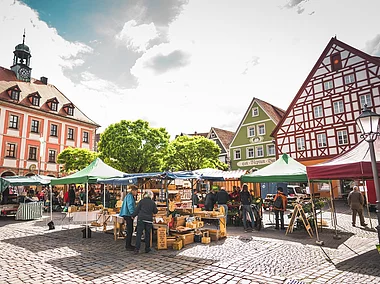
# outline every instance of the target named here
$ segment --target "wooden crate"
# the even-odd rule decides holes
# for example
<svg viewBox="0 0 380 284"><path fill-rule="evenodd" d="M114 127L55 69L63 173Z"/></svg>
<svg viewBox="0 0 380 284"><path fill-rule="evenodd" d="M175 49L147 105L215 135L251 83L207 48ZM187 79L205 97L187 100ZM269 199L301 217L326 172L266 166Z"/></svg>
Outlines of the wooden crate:
<svg viewBox="0 0 380 284"><path fill-rule="evenodd" d="M181 238L183 240L183 244L184 246L189 244L194 243L194 232L190 232L190 233L183 234L173 233L173 235L174 235Z"/></svg>
<svg viewBox="0 0 380 284"><path fill-rule="evenodd" d="M202 237L201 242L201 243L206 244L210 243L211 242L211 238L209 237Z"/></svg>
<svg viewBox="0 0 380 284"><path fill-rule="evenodd" d="M166 228L160 227L157 230L157 248L158 250L167 249L167 243Z"/></svg>
<svg viewBox="0 0 380 284"><path fill-rule="evenodd" d="M177 250L181 250L183 247L183 241L181 240L176 240L173 244L173 249Z"/></svg>

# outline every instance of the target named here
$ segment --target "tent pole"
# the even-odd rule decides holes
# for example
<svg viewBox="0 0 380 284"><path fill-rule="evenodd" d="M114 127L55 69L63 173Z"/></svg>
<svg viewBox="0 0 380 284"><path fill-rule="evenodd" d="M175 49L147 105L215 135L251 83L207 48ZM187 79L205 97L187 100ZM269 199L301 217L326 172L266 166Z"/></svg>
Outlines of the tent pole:
<svg viewBox="0 0 380 284"><path fill-rule="evenodd" d="M334 201L334 197L332 181L331 180L329 181L330 185L330 192L331 200L332 210L332 214L334 222L334 227L335 235L332 237L335 239L341 239L341 236L338 235L337 230L337 224L336 211Z"/></svg>
<svg viewBox="0 0 380 284"><path fill-rule="evenodd" d="M371 229L373 229L372 220L371 215L370 217L369 204L368 195L367 188L365 184L365 180L363 178L362 180L365 196L366 204L368 216L370 224Z"/></svg>
<svg viewBox="0 0 380 284"><path fill-rule="evenodd" d="M53 205L53 200L52 196L53 194L52 187L53 186L49 185L50 191L50 219L51 219L50 221L54 220L53 219L53 215L52 217L53 213L52 213L53 211L52 207Z"/></svg>
<svg viewBox="0 0 380 284"><path fill-rule="evenodd" d="M314 222L315 227L316 231L316 239L317 237L316 243L317 245L321 245L321 247L324 243L324 242L320 240L319 236L317 220L317 216L315 207L314 202L314 188L312 183L308 179L308 183L311 188L311 198L312 210ZM322 218L321 220L321 225L322 223Z"/></svg>
<svg viewBox="0 0 380 284"><path fill-rule="evenodd" d="M87 181L85 187L86 185L86 220L85 235L87 239L88 237L88 183Z"/></svg>
<svg viewBox="0 0 380 284"><path fill-rule="evenodd" d="M105 184L101 185L103 186L103 208L107 208L105 206L105 200L106 192L105 194L106 189L106 185Z"/></svg>

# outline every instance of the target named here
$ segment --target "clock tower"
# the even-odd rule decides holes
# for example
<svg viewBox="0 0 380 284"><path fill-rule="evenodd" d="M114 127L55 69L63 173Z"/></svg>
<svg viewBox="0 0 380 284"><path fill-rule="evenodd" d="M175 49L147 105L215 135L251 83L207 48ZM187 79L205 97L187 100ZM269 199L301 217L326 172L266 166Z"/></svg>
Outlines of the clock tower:
<svg viewBox="0 0 380 284"><path fill-rule="evenodd" d="M30 60L31 56L29 47L25 44L25 32L24 32L22 44L18 44L15 48L14 52L13 66L11 66L11 70L16 74L17 79L27 82L30 82L31 76Z"/></svg>

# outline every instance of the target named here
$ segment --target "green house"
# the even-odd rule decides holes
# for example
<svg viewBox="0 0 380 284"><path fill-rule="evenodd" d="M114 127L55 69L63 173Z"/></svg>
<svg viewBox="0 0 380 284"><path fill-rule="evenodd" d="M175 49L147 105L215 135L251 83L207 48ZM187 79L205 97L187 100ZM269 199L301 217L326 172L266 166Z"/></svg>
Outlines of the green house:
<svg viewBox="0 0 380 284"><path fill-rule="evenodd" d="M273 163L276 159L276 148L273 139L270 135L284 114L285 111L266 102L254 97L242 120L236 131L229 148L231 160L231 169L234 170L240 169L245 170L259 169L269 164Z"/></svg>

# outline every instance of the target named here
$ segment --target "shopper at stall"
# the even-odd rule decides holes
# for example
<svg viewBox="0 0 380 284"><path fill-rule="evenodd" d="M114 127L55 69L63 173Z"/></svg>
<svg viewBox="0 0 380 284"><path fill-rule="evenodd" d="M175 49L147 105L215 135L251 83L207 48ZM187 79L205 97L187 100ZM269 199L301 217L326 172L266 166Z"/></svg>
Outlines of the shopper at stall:
<svg viewBox="0 0 380 284"><path fill-rule="evenodd" d="M225 187L221 187L220 191L216 194L216 200L218 205L223 207L225 211L225 217L227 217L228 212L228 208L227 203L230 199L229 195L228 194L225 189Z"/></svg>
<svg viewBox="0 0 380 284"><path fill-rule="evenodd" d="M253 223L254 221L253 214L251 206L252 201L252 197L248 190L248 186L245 184L244 183L242 192L240 194L242 210L242 214L243 224L245 232L249 231L248 230L248 228L247 219L251 219L249 220L248 220L251 224L251 228L253 229Z"/></svg>
<svg viewBox="0 0 380 284"><path fill-rule="evenodd" d="M360 191L359 190L358 186L354 186L352 191L349 194L347 200L348 200L348 204L350 207L352 211L352 226L356 227L356 216L358 213L359 217L361 226L366 227L367 225L364 218L363 212L364 198Z"/></svg>
<svg viewBox="0 0 380 284"><path fill-rule="evenodd" d="M198 207L199 202L198 191L197 189L194 189L192 195L192 203L194 204L192 204L194 207Z"/></svg>
<svg viewBox="0 0 380 284"><path fill-rule="evenodd" d="M75 192L75 185L71 185L69 192L69 204L70 206L75 204L76 193Z"/></svg>
<svg viewBox="0 0 380 284"><path fill-rule="evenodd" d="M129 250L133 250L136 248L131 244L132 242L133 226L133 220L132 215L134 212L136 207L136 203L135 198L137 196L138 192L138 188L135 186L131 186L131 190L130 191L126 196L123 201L123 203L120 211L119 216L124 218L126 222L126 249Z"/></svg>
<svg viewBox="0 0 380 284"><path fill-rule="evenodd" d="M282 186L277 188L277 193L274 198L273 209L275 213L276 222L275 229L279 230L279 223L281 223L281 230L283 230L285 229L284 224L284 213L286 209L287 205L287 197L284 195Z"/></svg>
<svg viewBox="0 0 380 284"><path fill-rule="evenodd" d="M230 200L232 200L232 201L237 203L240 202L240 192L238 190L237 186L233 186L233 191L230 195Z"/></svg>
<svg viewBox="0 0 380 284"><path fill-rule="evenodd" d="M132 216L133 217L138 217L137 224L136 247L134 251L135 254L138 254L140 249L142 234L144 230L145 242L145 252L148 253L151 251L150 237L153 226L153 214L156 214L158 211L156 204L152 199L154 197L153 192L148 190L144 194L143 198L138 204Z"/></svg>
<svg viewBox="0 0 380 284"><path fill-rule="evenodd" d="M216 195L212 189L210 192L206 194L205 200L204 204L206 212L207 211L212 211L216 202Z"/></svg>

